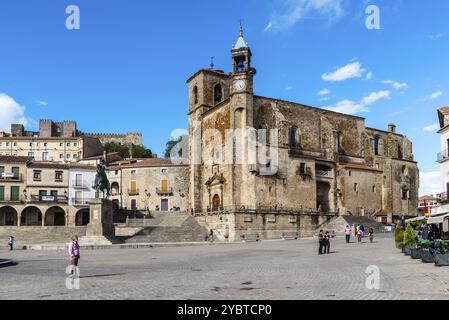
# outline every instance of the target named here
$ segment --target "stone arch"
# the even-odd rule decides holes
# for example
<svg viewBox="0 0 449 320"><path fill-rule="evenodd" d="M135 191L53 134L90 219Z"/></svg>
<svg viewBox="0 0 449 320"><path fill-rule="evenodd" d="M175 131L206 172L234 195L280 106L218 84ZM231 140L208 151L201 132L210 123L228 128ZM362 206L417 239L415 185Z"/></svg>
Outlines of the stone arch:
<svg viewBox="0 0 449 320"><path fill-rule="evenodd" d="M111 185L111 193L114 197L114 195L118 195L120 194L120 190L119 183L117 182L113 182Z"/></svg>
<svg viewBox="0 0 449 320"><path fill-rule="evenodd" d="M20 221L21 226L42 226L42 213L40 209L34 206L29 206L24 209L21 213L21 223Z"/></svg>
<svg viewBox="0 0 449 320"><path fill-rule="evenodd" d="M66 224L66 214L63 208L62 208L58 206L53 206L48 209L45 213L45 226L65 226Z"/></svg>
<svg viewBox="0 0 449 320"><path fill-rule="evenodd" d="M81 209L76 213L75 220L75 225L78 226L87 226L90 222L90 210L87 208L83 208L85 209Z"/></svg>
<svg viewBox="0 0 449 320"><path fill-rule="evenodd" d="M17 226L18 224L18 215L17 210L10 206L0 207L0 226Z"/></svg>

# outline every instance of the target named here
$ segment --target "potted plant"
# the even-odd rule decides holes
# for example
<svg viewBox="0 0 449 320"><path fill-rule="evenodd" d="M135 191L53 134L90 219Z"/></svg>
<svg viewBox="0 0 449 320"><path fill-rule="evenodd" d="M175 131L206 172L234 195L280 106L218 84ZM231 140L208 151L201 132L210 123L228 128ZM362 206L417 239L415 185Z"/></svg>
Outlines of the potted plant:
<svg viewBox="0 0 449 320"><path fill-rule="evenodd" d="M418 240L417 243L416 247L411 250L411 258L414 259L421 259L422 257L422 252L423 242L428 240Z"/></svg>
<svg viewBox="0 0 449 320"><path fill-rule="evenodd" d="M398 223L395 229L395 234L394 234L396 246L399 249L403 248L402 247L403 240L404 238L404 234L401 228L401 227L400 223Z"/></svg>
<svg viewBox="0 0 449 320"><path fill-rule="evenodd" d="M415 232L411 224L407 224L406 231L405 229L403 240L403 253L407 256L411 256L411 250L416 247L416 243Z"/></svg>
<svg viewBox="0 0 449 320"><path fill-rule="evenodd" d="M434 255L435 249L435 243L434 241L430 241L426 240L422 242L421 247L422 247L421 254L421 259L423 263L434 263L435 261Z"/></svg>
<svg viewBox="0 0 449 320"><path fill-rule="evenodd" d="M441 241L438 247L435 251L434 257L435 261L434 261L436 266L449 266L449 242L447 241Z"/></svg>

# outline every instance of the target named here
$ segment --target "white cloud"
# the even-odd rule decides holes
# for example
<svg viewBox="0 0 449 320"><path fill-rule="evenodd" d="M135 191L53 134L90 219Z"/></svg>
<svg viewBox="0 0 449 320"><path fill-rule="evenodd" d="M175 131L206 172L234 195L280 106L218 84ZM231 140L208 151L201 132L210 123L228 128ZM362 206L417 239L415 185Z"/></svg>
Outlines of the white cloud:
<svg viewBox="0 0 449 320"><path fill-rule="evenodd" d="M435 132L439 130L440 128L440 127L439 123L435 123L435 124L430 125L423 128L423 131L426 132Z"/></svg>
<svg viewBox="0 0 449 320"><path fill-rule="evenodd" d="M352 101L347 99L342 101L341 101L334 105L329 107L325 107L325 109L336 112L348 114L352 114L351 115L362 112L366 112L367 110L365 107L360 104L355 103Z"/></svg>
<svg viewBox="0 0 449 320"><path fill-rule="evenodd" d="M433 100L438 98L440 97L444 94L443 93L442 91L439 91L434 93L430 96L430 100L431 99Z"/></svg>
<svg viewBox="0 0 449 320"><path fill-rule="evenodd" d="M339 102L332 106L325 107L323 108L331 111L343 113L352 115L363 112L368 112L369 110L367 107L382 99L390 99L391 91L380 91L378 92L372 92L369 96L365 97L358 103L352 101L347 99Z"/></svg>
<svg viewBox="0 0 449 320"><path fill-rule="evenodd" d="M289 91L293 89L293 86L289 86L284 89L285 91Z"/></svg>
<svg viewBox="0 0 449 320"><path fill-rule="evenodd" d="M266 32L272 28L273 24L273 23L271 20L267 25L264 30L264 32Z"/></svg>
<svg viewBox="0 0 449 320"><path fill-rule="evenodd" d="M329 89L323 89L319 91L318 94L318 95L323 96L329 95L331 92Z"/></svg>
<svg viewBox="0 0 449 320"><path fill-rule="evenodd" d="M48 103L45 101L37 101L38 105L46 107L44 106L48 106Z"/></svg>
<svg viewBox="0 0 449 320"><path fill-rule="evenodd" d="M369 106L382 99L389 99L391 94L391 92L389 91L380 91L378 92L373 92L369 95L366 97L362 99L361 104L365 106Z"/></svg>
<svg viewBox="0 0 449 320"><path fill-rule="evenodd" d="M420 195L426 195L430 194L434 195L440 193L441 191L441 176L440 171L434 171L430 172L420 172Z"/></svg>
<svg viewBox="0 0 449 320"><path fill-rule="evenodd" d="M357 61L339 68L332 72L329 72L322 75L322 79L325 81L333 82L344 81L348 79L355 78L361 78L366 71L362 66L360 62Z"/></svg>
<svg viewBox="0 0 449 320"><path fill-rule="evenodd" d="M332 19L339 18L343 13L342 4L343 0L283 0L277 2L277 7L273 13L271 21L272 25L268 29L280 30L292 27L308 16L314 14L326 16Z"/></svg>
<svg viewBox="0 0 449 320"><path fill-rule="evenodd" d="M443 34L441 33L436 33L438 34L433 34L429 35L429 37L431 40L438 39L439 39L443 37Z"/></svg>
<svg viewBox="0 0 449 320"><path fill-rule="evenodd" d="M16 102L13 98L3 93L0 93L0 131L5 131L9 132L10 130L11 123L22 124L26 126L31 122L25 115L25 107Z"/></svg>
<svg viewBox="0 0 449 320"><path fill-rule="evenodd" d="M392 85L393 88L397 90L406 89L408 88L408 84L404 82L402 83L396 81L390 80L385 80L381 82L384 84L388 84Z"/></svg>
<svg viewBox="0 0 449 320"><path fill-rule="evenodd" d="M368 72L366 75L365 80L368 80L372 79L373 75L372 72Z"/></svg>
<svg viewBox="0 0 449 320"><path fill-rule="evenodd" d="M443 92L442 91L438 91L426 97L419 100L419 101L426 102L424 101L434 100L442 96L443 94Z"/></svg>

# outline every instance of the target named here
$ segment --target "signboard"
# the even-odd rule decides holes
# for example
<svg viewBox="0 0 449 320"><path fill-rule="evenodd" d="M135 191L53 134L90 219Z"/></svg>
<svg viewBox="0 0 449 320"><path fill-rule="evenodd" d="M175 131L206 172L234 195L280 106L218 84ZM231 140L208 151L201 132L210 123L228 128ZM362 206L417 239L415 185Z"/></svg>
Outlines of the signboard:
<svg viewBox="0 0 449 320"><path fill-rule="evenodd" d="M14 178L15 176L15 174L13 173L2 172L2 178Z"/></svg>
<svg viewBox="0 0 449 320"><path fill-rule="evenodd" d="M55 201L55 196L41 196L41 201L51 202Z"/></svg>

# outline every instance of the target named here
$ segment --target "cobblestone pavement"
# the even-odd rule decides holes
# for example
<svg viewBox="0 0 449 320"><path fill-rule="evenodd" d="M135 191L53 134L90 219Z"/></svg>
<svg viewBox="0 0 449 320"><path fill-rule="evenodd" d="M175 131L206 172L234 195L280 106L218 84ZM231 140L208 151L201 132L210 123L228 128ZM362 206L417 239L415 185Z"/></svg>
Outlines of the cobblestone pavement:
<svg viewBox="0 0 449 320"><path fill-rule="evenodd" d="M317 241L311 239L212 246L178 247L130 250L124 249L83 251L80 262L81 276L81 290L68 290L65 285L67 260L66 251L0 251L0 257L17 261L18 265L0 269L0 299L433 299L449 299L449 268L439 268L431 264L424 264L404 256L396 249L391 238L377 238L376 243L346 244L342 237L332 240L332 254L321 256L317 255ZM380 290L368 290L365 284L367 276L366 268L371 265L377 265L381 269Z"/></svg>

